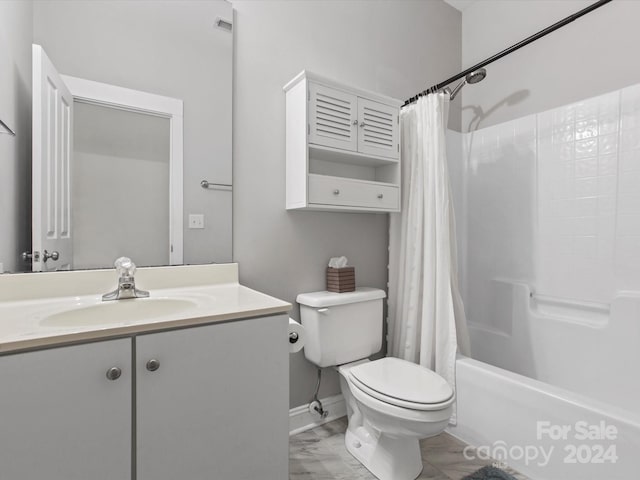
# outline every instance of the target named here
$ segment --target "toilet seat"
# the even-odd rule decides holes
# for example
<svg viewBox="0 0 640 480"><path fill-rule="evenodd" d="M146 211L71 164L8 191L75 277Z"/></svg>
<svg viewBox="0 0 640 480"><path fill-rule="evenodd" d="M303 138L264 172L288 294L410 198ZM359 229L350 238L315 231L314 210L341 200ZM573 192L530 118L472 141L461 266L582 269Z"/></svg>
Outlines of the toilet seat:
<svg viewBox="0 0 640 480"><path fill-rule="evenodd" d="M359 402L361 410L367 408L388 416L393 419L393 423L400 422L416 422L420 423L427 422L436 422L444 420L448 420L451 414L453 399L431 410L425 410L413 409L397 406L378 399L358 388L353 382L351 378L347 380L352 396ZM370 412L368 414L370 419Z"/></svg>
<svg viewBox="0 0 640 480"><path fill-rule="evenodd" d="M397 407L425 411L442 410L452 404L454 399L454 392L447 382L440 376L434 372L426 368L398 358L388 357L378 360L357 365L349 369L348 376L351 384L363 393L383 402Z"/></svg>

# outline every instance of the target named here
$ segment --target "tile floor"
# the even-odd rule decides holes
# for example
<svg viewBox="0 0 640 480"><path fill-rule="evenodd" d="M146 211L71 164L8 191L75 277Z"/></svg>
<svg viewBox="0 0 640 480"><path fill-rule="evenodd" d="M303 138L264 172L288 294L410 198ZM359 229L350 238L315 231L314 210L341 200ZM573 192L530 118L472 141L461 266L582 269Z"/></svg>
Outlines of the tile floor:
<svg viewBox="0 0 640 480"><path fill-rule="evenodd" d="M289 480L377 480L359 462L348 453L344 445L344 433L348 422L345 417L308 431L290 437ZM418 480L458 480L490 463L482 460L466 460L462 452L466 444L444 432L443 434L422 441L421 446L424 469ZM527 480L527 477L512 470L507 470L518 480Z"/></svg>

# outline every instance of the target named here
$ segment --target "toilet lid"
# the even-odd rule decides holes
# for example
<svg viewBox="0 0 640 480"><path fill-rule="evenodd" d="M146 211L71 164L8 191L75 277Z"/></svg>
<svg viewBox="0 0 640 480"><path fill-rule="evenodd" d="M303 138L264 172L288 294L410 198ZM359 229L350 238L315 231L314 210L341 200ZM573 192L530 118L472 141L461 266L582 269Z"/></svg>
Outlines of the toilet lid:
<svg viewBox="0 0 640 480"><path fill-rule="evenodd" d="M355 380L372 390L392 399L396 399L406 402L417 404L436 404L445 402L453 397L453 391L448 382L439 375L425 367L400 359L391 357L387 357L378 360L361 364L351 368L349 372Z"/></svg>

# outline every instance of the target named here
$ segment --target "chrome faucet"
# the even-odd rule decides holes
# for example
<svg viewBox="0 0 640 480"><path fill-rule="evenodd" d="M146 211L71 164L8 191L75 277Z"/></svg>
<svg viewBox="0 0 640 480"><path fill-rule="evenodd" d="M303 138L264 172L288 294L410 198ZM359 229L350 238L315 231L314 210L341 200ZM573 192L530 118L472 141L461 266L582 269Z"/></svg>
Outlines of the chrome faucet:
<svg viewBox="0 0 640 480"><path fill-rule="evenodd" d="M115 261L114 265L118 274L118 288L115 290L102 296L103 301L117 300L135 298L142 298L149 297L149 291L138 290L135 286L135 280L134 275L136 270L136 266L128 257L120 257Z"/></svg>

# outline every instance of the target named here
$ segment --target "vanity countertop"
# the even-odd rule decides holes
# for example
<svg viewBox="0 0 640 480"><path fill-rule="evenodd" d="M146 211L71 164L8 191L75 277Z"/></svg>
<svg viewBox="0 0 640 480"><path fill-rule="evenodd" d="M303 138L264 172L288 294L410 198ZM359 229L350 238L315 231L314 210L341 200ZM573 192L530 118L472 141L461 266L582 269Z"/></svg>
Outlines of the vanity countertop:
<svg viewBox="0 0 640 480"><path fill-rule="evenodd" d="M30 274L31 280L24 275L9 275L0 277L0 288L3 293L0 297L0 354L86 341L91 341L211 323L287 313L291 308L291 304L243 286L237 282L237 264L167 267L140 269L138 288L151 291L148 299L131 299L102 302L101 297L106 291L99 290L99 294L86 292L105 282L105 274L114 285L115 276L113 271L63 272ZM30 285L32 294L15 291ZM57 296L43 295L54 290ZM77 291L81 295L69 295L69 291ZM50 289L45 286L50 282L56 285Z"/></svg>

